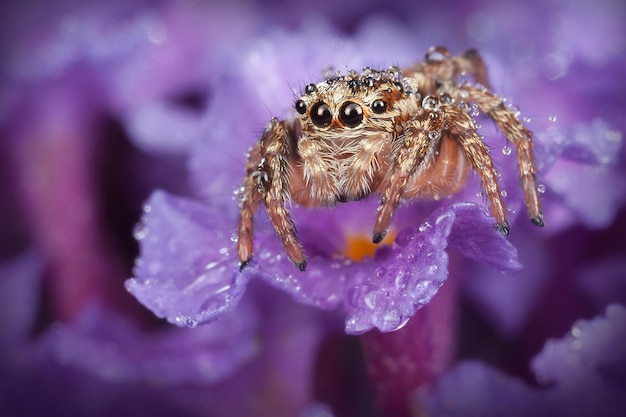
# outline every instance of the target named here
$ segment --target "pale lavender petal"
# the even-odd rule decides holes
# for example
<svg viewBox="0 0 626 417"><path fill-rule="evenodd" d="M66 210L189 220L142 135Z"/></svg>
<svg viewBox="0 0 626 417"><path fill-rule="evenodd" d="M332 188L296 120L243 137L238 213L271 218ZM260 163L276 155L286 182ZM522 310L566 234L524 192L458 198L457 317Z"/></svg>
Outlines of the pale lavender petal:
<svg viewBox="0 0 626 417"><path fill-rule="evenodd" d="M574 324L569 334L559 340L549 340L540 354L535 357L531 365L540 383L550 386L550 401L554 411L565 415L584 415L623 416L626 412L626 398L623 394L626 385L626 310L622 305L614 304L607 307L605 316L589 320L581 320Z"/></svg>
<svg viewBox="0 0 626 417"><path fill-rule="evenodd" d="M154 193L146 205L143 220L134 232L141 245L141 256L134 271L135 277L126 281L126 287L136 298L153 311L156 315L180 326L193 326L235 308L243 294L249 275L239 273L231 237L234 229L227 215L212 210L209 206L187 199L177 197L159 191Z"/></svg>
<svg viewBox="0 0 626 417"><path fill-rule="evenodd" d="M460 417L475 416L488 417L543 416L542 410L546 395L531 388L521 381L483 363L478 361L466 361L460 363L442 377L434 389L418 391L415 397L416 407L427 415L434 417Z"/></svg>
<svg viewBox="0 0 626 417"><path fill-rule="evenodd" d="M445 374L435 386L415 394L416 406L431 416L465 416L469 415L492 416L584 416L597 415L613 417L623 416L626 412L626 399L623 394L626 381L626 311L623 306L615 304L608 307L605 315L589 320L581 320L574 325L569 333L560 339L547 341L542 351L532 360L532 368L541 387L532 387L481 362L474 361L462 362Z"/></svg>

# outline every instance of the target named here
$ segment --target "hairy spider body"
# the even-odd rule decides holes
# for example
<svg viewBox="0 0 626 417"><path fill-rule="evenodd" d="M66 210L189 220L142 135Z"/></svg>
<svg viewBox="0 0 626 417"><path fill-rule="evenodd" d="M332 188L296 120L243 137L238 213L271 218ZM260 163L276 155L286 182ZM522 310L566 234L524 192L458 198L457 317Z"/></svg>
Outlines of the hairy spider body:
<svg viewBox="0 0 626 417"><path fill-rule="evenodd" d="M296 117L284 121L273 118L257 143L250 151L242 193L238 233L238 255L241 269L252 258L253 218L262 201L289 257L299 270L306 269L306 260L286 205L291 200L305 207L331 207L340 202L355 201L377 192L381 197L372 236L374 244L382 240L401 201L422 198L441 199L457 192L464 186L470 167L479 175L498 230L505 234L509 232L505 206L494 166L469 110L473 104L496 123L516 149L522 188L529 217L537 226L544 226L535 178L536 171L532 151L532 134L498 96L488 90L486 68L477 52L472 50L461 56L451 56L445 48L433 47L428 51L424 60L403 71L395 67L382 71L365 68L359 73L353 71L327 78L320 83L307 85L304 93L295 103ZM463 73L472 76L476 84L458 81Z"/></svg>

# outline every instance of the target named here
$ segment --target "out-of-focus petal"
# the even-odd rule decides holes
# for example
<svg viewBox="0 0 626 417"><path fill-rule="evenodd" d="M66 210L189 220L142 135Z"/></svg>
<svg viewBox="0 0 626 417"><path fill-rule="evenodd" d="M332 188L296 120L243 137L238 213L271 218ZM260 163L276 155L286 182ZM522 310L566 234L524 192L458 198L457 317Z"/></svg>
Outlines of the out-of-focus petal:
<svg viewBox="0 0 626 417"><path fill-rule="evenodd" d="M73 368L82 370L103 380L128 383L133 382L147 382L168 385L213 383L225 379L252 357L259 349L254 332L258 322L249 309L238 309L237 314L226 314L219 320L196 329L170 327L157 331L142 331L126 319L94 307L84 313L76 323L58 325L47 334L37 347L39 355Z"/></svg>

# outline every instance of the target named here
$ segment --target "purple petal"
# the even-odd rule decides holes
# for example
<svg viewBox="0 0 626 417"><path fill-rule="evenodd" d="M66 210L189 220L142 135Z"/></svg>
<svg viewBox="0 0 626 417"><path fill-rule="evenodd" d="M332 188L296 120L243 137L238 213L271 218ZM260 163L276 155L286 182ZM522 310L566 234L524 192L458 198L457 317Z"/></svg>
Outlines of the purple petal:
<svg viewBox="0 0 626 417"><path fill-rule="evenodd" d="M519 271L522 267L518 260L517 250L503 235L496 230L494 218L488 216L484 209L474 204L455 204L451 209L457 215L449 239L449 248L457 251L469 258L485 264L501 272L512 272Z"/></svg>
<svg viewBox="0 0 626 417"><path fill-rule="evenodd" d="M417 310L429 302L447 277L448 256L445 251L447 240L455 217L453 213L445 212L419 228L406 228L398 235L392 248L371 260L362 261L356 274L352 275L350 288L346 293L344 306L346 313L346 333L359 334L375 328L385 332L397 330L404 326Z"/></svg>
<svg viewBox="0 0 626 417"><path fill-rule="evenodd" d="M237 314L226 314L222 319L194 329L170 327L162 330L149 332L140 330L123 317L106 313L97 308L91 308L86 311L76 323L59 325L45 336L38 348L40 354L52 356L56 362L79 369L96 376L100 379L127 383L149 381L163 385L176 385L186 383L209 383L222 380L230 375L258 351L254 330L257 324L250 311L237 310Z"/></svg>
<svg viewBox="0 0 626 417"><path fill-rule="evenodd" d="M551 391L552 402L563 415L592 415L617 416L626 414L626 399L623 395L626 383L626 310L622 305L614 304L607 307L605 316L589 320L579 320L572 328L569 334L559 340L551 340L547 342L542 352L533 359L532 366L539 382L553 387Z"/></svg>
<svg viewBox="0 0 626 417"><path fill-rule="evenodd" d="M244 292L248 275L239 273L234 255L231 235L234 228L223 213L212 211L210 207L191 200L173 196L158 190L152 195L145 208L145 213L141 223L135 231L136 238L140 241L141 255L136 264L135 276L126 282L126 289L158 316L180 326L194 326L235 308Z"/></svg>
<svg viewBox="0 0 626 417"><path fill-rule="evenodd" d="M2 347L23 342L35 326L38 312L36 307L39 302L40 285L43 260L37 252L30 251L13 260L0 264L0 317L4 318L0 331L0 346Z"/></svg>
<svg viewBox="0 0 626 417"><path fill-rule="evenodd" d="M544 395L537 391L533 390L521 381L487 365L478 361L467 361L459 364L443 376L433 390L417 392L415 397L417 405L426 415L435 416L461 417L472 416L492 417L505 416L509 417L520 416L538 416L542 406Z"/></svg>
<svg viewBox="0 0 626 417"><path fill-rule="evenodd" d="M615 304L608 307L605 316L586 321L581 320L574 325L569 333L559 340L549 340L532 362L532 368L542 388L531 387L516 379L479 362L463 362L443 376L433 388L416 393L416 403L429 415L464 416L469 415L494 416L511 415L553 416L557 415L572 416L598 415L616 417L626 415L626 399L623 395L626 383L626 310L623 306Z"/></svg>

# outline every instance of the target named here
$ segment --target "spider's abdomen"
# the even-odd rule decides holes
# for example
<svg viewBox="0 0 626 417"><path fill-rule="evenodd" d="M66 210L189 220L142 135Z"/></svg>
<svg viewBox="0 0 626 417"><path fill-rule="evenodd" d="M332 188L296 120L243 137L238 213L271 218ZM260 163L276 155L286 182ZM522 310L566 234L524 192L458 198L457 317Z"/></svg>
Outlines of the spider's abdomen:
<svg viewBox="0 0 626 417"><path fill-rule="evenodd" d="M457 142L451 138L445 133L432 154L427 156L415 173L412 174L402 195L403 199L424 198L429 198L437 200L455 194L461 190L466 182L469 169L469 165L464 155Z"/></svg>

